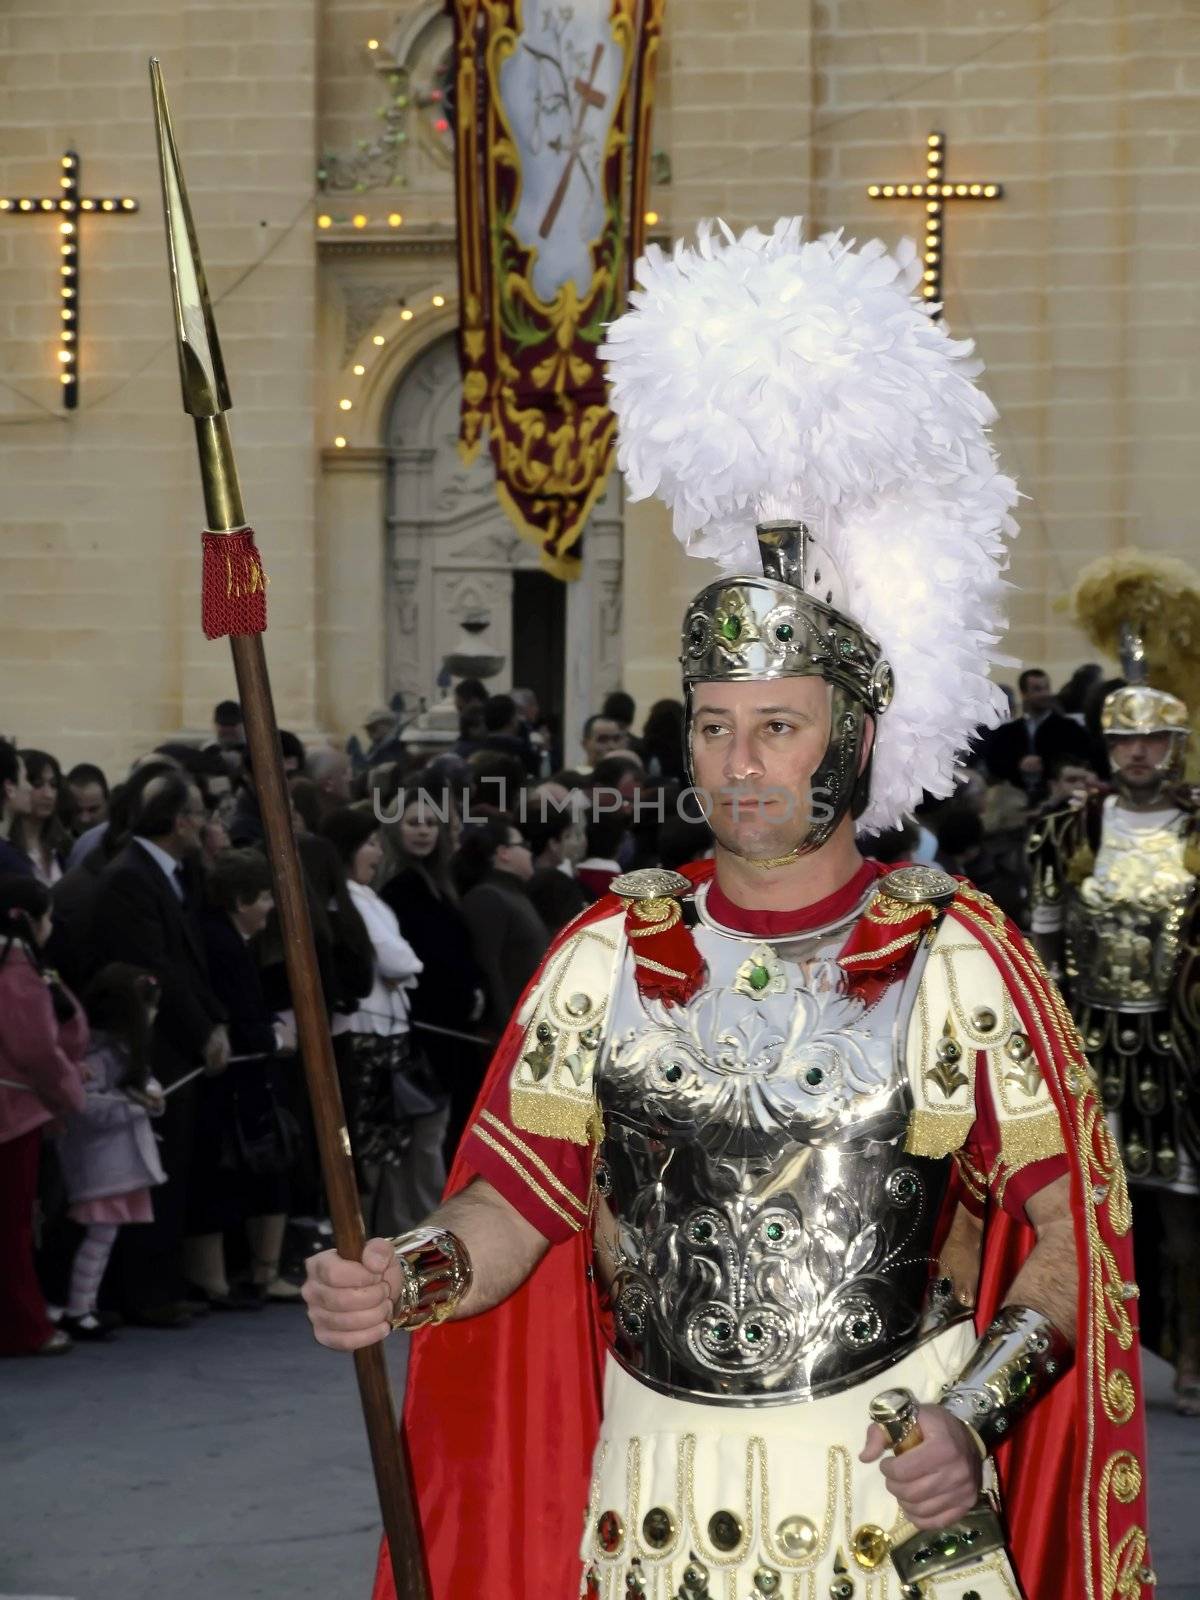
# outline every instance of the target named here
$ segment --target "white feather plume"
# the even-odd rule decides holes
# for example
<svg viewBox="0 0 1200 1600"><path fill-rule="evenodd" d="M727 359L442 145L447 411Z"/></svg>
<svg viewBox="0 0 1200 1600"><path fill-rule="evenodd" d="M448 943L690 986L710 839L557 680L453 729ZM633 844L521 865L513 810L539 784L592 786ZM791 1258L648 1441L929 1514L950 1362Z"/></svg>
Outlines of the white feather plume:
<svg viewBox="0 0 1200 1600"><path fill-rule="evenodd" d="M877 239L856 250L838 234L803 243L800 218L780 219L770 236L753 227L737 238L724 224L701 226L696 249L677 244L670 257L653 245L639 262L631 310L610 325L603 353L619 428L618 460L633 500L656 494L672 509L675 534L690 553L717 560L725 571L759 572L756 521L788 514L805 520L840 565L848 584L850 614L880 642L896 673L896 698L878 725L871 799L858 828L871 832L894 826L929 792L940 797L953 792L955 763L975 730L1007 715L1003 694L986 676L1004 627L1001 603L1016 487L1000 470L987 431L995 410L973 380L982 369L970 341L954 341L913 295L921 270L910 242L891 255Z"/></svg>

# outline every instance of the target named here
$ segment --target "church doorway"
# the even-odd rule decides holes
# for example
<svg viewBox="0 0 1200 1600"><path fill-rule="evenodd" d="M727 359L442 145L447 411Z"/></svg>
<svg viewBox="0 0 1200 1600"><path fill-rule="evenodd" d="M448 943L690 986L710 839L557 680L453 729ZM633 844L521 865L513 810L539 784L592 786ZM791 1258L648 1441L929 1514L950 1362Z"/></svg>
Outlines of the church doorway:
<svg viewBox="0 0 1200 1600"><path fill-rule="evenodd" d="M620 681L621 512L615 473L585 532L582 575L567 585L543 572L535 547L518 536L496 498L490 459L484 448L468 468L456 449L461 386L454 336L449 334L432 343L410 364L397 386L386 421L387 479L384 604L388 696L401 692L412 712L438 702L445 688L438 681L445 656L464 647L464 623L472 652L501 662L487 686L497 693L518 685L535 689L546 712L561 720L564 752L574 752L583 720Z"/></svg>

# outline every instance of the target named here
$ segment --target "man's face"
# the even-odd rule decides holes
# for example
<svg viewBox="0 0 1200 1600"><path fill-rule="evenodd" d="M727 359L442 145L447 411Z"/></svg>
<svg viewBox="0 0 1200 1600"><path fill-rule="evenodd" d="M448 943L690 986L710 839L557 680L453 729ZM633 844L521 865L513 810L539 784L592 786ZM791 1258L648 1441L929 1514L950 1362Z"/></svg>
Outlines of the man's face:
<svg viewBox="0 0 1200 1600"><path fill-rule="evenodd" d="M187 807L176 818L175 833L182 855L192 855L202 848L204 827L209 816L198 787L189 787Z"/></svg>
<svg viewBox="0 0 1200 1600"><path fill-rule="evenodd" d="M1171 735L1167 733L1144 734L1109 737L1108 744L1110 762L1131 790L1151 789L1161 781L1160 767L1166 761L1169 751Z"/></svg>
<svg viewBox="0 0 1200 1600"><path fill-rule="evenodd" d="M691 736L695 784L708 798L711 828L718 842L730 852L749 859L770 860L790 854L807 836L812 808L811 779L826 751L830 732L830 687L820 678L787 678L759 682L699 684L694 691Z"/></svg>
<svg viewBox="0 0 1200 1600"><path fill-rule="evenodd" d="M589 764L595 766L604 756L621 747L623 733L618 722L609 718L597 718L592 724L588 734L582 742Z"/></svg>
<svg viewBox="0 0 1200 1600"><path fill-rule="evenodd" d="M1076 764L1063 764L1051 786L1052 798L1061 799L1076 793L1093 789L1096 783L1095 775L1088 766Z"/></svg>
<svg viewBox="0 0 1200 1600"><path fill-rule="evenodd" d="M245 745L244 724L239 723L214 723L214 732L216 743L223 747L240 747Z"/></svg>
<svg viewBox="0 0 1200 1600"><path fill-rule="evenodd" d="M77 836L105 820L107 813L107 802L102 787L96 782L69 785L73 809L73 829Z"/></svg>
<svg viewBox="0 0 1200 1600"><path fill-rule="evenodd" d="M1022 692L1024 710L1027 715L1039 715L1050 708L1052 697L1051 681L1046 674L1036 673L1029 676Z"/></svg>

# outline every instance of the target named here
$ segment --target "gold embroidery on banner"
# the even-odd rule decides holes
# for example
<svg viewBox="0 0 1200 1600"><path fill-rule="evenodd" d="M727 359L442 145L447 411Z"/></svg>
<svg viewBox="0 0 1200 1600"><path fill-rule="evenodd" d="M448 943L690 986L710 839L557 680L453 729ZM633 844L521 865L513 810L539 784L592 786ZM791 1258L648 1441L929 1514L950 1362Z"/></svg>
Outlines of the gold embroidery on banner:
<svg viewBox="0 0 1200 1600"><path fill-rule="evenodd" d="M566 1222L573 1231L578 1232L582 1227L582 1222L562 1208L521 1165L516 1157L476 1122L471 1131L483 1144L494 1151L523 1181L545 1207Z"/></svg>
<svg viewBox="0 0 1200 1600"><path fill-rule="evenodd" d="M480 1112L480 1120L485 1121L501 1135L546 1181L564 1200L584 1217L588 1215L588 1209L535 1152L497 1117L486 1108Z"/></svg>

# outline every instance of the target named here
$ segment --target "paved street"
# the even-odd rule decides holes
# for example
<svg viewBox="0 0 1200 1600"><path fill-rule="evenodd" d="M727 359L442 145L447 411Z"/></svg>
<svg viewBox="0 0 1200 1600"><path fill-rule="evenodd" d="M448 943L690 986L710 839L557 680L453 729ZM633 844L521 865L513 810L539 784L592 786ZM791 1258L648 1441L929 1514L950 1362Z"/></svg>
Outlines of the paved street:
<svg viewBox="0 0 1200 1600"><path fill-rule="evenodd" d="M300 1309L273 1306L258 1314L215 1317L185 1333L124 1331L112 1345L80 1348L61 1361L0 1363L0 1596L87 1600L366 1600L377 1538L373 1492L350 1362L313 1345ZM1178 1419L1170 1408L1168 1369L1149 1357L1153 1523L1160 1600L1196 1600L1200 1593L1200 1521L1196 1514L1200 1467L1200 1423ZM398 1385L402 1378L403 1343L393 1339L390 1352Z"/></svg>

